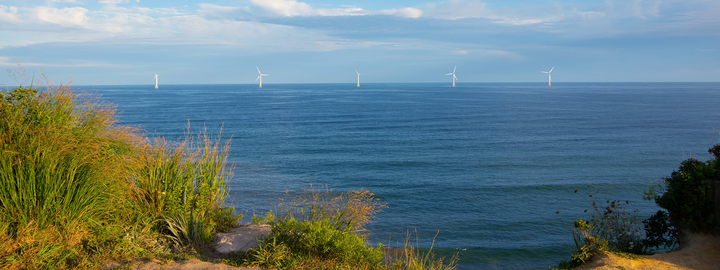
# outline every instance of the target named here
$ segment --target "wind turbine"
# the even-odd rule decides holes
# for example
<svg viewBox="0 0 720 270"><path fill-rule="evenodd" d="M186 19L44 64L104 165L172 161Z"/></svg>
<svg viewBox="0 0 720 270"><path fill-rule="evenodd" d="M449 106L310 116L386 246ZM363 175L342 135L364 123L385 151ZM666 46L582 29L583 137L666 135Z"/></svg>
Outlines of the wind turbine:
<svg viewBox="0 0 720 270"><path fill-rule="evenodd" d="M455 75L456 67L457 67L456 65L452 73L445 74L448 75L452 75L453 81L453 87L455 87L455 80L457 80L457 77Z"/></svg>
<svg viewBox="0 0 720 270"><path fill-rule="evenodd" d="M355 70L357 74L357 87L360 87L360 73L356 70Z"/></svg>
<svg viewBox="0 0 720 270"><path fill-rule="evenodd" d="M155 81L155 89L158 89L158 75L156 72L154 77Z"/></svg>
<svg viewBox="0 0 720 270"><path fill-rule="evenodd" d="M262 76L270 76L267 74L262 74L259 69L260 68L256 67L257 71L258 71L259 75L256 79L256 83L259 80L260 81L259 86L259 88L262 88Z"/></svg>
<svg viewBox="0 0 720 270"><path fill-rule="evenodd" d="M554 68L553 66L549 72L542 71L540 72L548 74L549 78L549 80L548 85L551 86L551 72L552 72Z"/></svg>

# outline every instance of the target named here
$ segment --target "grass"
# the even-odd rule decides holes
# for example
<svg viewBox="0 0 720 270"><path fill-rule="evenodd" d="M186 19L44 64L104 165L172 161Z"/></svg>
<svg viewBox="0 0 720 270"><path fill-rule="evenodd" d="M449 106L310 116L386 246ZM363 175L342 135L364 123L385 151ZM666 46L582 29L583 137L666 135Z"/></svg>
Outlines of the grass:
<svg viewBox="0 0 720 270"><path fill-rule="evenodd" d="M163 138L148 139L136 129L117 125L114 107L88 95L74 93L67 85L42 89L20 87L0 93L0 225L0 268L14 269L63 268L93 268L112 258L167 256L174 248L202 248L210 242L213 233L233 227L239 219L230 208L221 207L227 195L226 183L232 170L225 166L229 148L229 140L223 144L203 131L193 136L187 135L178 147L170 148Z"/></svg>

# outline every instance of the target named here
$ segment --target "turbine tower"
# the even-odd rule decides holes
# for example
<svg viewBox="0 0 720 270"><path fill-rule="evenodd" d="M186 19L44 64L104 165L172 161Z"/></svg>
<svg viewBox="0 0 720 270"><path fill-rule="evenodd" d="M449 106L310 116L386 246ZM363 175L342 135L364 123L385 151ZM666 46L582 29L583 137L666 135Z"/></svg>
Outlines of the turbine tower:
<svg viewBox="0 0 720 270"><path fill-rule="evenodd" d="M356 70L355 70L357 74L357 87L360 87L360 73Z"/></svg>
<svg viewBox="0 0 720 270"><path fill-rule="evenodd" d="M455 74L456 68L457 67L456 65L452 73L445 74L448 75L452 75L453 81L453 87L455 87L455 80L457 80L457 78Z"/></svg>
<svg viewBox="0 0 720 270"><path fill-rule="evenodd" d="M540 72L548 74L549 78L549 80L548 85L551 86L551 72L552 72L554 68L553 66L549 72L542 71Z"/></svg>
<svg viewBox="0 0 720 270"><path fill-rule="evenodd" d="M256 83L259 79L259 88L262 88L262 76L270 76L267 74L262 74L259 69L260 68L256 67L257 71L258 71L259 75L256 79Z"/></svg>
<svg viewBox="0 0 720 270"><path fill-rule="evenodd" d="M158 89L158 75L156 72L154 77L155 81L155 89Z"/></svg>

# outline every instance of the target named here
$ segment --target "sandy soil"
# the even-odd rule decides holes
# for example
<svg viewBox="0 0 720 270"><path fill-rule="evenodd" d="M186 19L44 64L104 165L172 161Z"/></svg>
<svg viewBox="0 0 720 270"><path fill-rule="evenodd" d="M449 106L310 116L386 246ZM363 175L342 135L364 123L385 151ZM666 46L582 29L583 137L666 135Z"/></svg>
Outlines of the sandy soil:
<svg viewBox="0 0 720 270"><path fill-rule="evenodd" d="M217 253L210 254L217 262L222 255L236 251L246 251L251 248L256 248L258 245L258 239L264 237L270 233L270 225L248 225L233 229L227 233L223 233L215 235L215 246ZM108 263L104 269L121 269L144 270L198 270L202 269L221 270L259 270L262 268L235 267L218 263L206 262L195 259L173 262L164 262L155 260L151 261L135 260L129 263L122 264L114 262Z"/></svg>
<svg viewBox="0 0 720 270"><path fill-rule="evenodd" d="M623 269L630 270L635 269L639 270L652 269L664 270L669 269L720 270L720 236L716 236L703 234L690 234L680 248L668 253L644 256L640 259L632 259L626 258L607 252L593 257L591 261L576 269L587 270L592 269L596 270Z"/></svg>
<svg viewBox="0 0 720 270"><path fill-rule="evenodd" d="M241 267L235 267L224 264L217 263L205 262L195 259L182 261L165 263L160 261L142 261L140 260L126 264L110 264L104 269L121 269L144 270L202 270L206 269L211 270L261 270L261 268Z"/></svg>

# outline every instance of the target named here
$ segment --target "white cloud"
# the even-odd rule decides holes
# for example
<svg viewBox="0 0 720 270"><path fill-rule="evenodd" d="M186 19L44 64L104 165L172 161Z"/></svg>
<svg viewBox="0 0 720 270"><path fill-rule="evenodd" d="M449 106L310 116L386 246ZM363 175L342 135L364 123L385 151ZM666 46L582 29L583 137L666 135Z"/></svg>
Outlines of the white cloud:
<svg viewBox="0 0 720 270"><path fill-rule="evenodd" d="M0 21L15 23L20 21L19 20L17 15L18 11L17 7L12 6L8 7L3 5L0 5Z"/></svg>
<svg viewBox="0 0 720 270"><path fill-rule="evenodd" d="M419 9L415 8L405 8L401 9L382 10L379 13L383 14L401 16L399 17L413 18L415 19L420 17L423 15L423 11Z"/></svg>
<svg viewBox="0 0 720 270"><path fill-rule="evenodd" d="M539 24L558 20L558 18L553 16L544 15L544 17L536 17L539 15L530 16L525 13L514 10L492 10L488 8L486 3L479 1L451 0L434 4L427 4L422 7L424 11L422 16L431 18L451 20L468 19L486 19L495 24L516 25L528 25Z"/></svg>
<svg viewBox="0 0 720 270"><path fill-rule="evenodd" d="M203 17L226 18L232 18L242 13L249 14L250 10L249 7L220 6L219 5L202 3L198 5L201 7L198 11L198 14Z"/></svg>
<svg viewBox="0 0 720 270"><path fill-rule="evenodd" d="M305 2L299 2L295 0L250 0L251 4L273 15L278 16L290 17L301 16L355 16L376 15L380 14L387 15L392 15L410 18L419 18L423 13L420 9L414 8L391 9L378 11L369 11L358 7L342 5L342 8L320 9L315 9Z"/></svg>
<svg viewBox="0 0 720 270"><path fill-rule="evenodd" d="M270 12L277 15L289 17L296 16L307 16L313 14L313 9L307 4L303 2L298 2L294 0L249 0L252 4Z"/></svg>
<svg viewBox="0 0 720 270"><path fill-rule="evenodd" d="M67 27L70 26L84 26L88 20L86 14L88 11L87 9L80 7L66 8L60 9L49 7L36 7L31 10L31 12L35 18L41 21L52 23Z"/></svg>
<svg viewBox="0 0 720 270"><path fill-rule="evenodd" d="M12 21L0 24L0 47L19 47L50 42L68 42L128 44L179 45L186 44L210 44L234 46L239 50L271 51L275 52L292 51L326 51L356 47L376 46L376 42L360 41L328 36L325 32L305 28L253 21L231 20L225 13L238 13L247 12L246 8L236 8L213 5L202 5L196 14L184 14L172 8L155 8L121 7L110 5L97 10L90 11L81 7L69 8L37 7L30 9L22 9L10 7L0 7L0 21ZM354 8L347 8L345 12L352 12ZM56 27L48 27L46 23L52 23ZM329 9L321 12L336 12ZM209 16L213 14L221 14L217 17Z"/></svg>
<svg viewBox="0 0 720 270"><path fill-rule="evenodd" d="M124 65L112 64L100 62L89 62L70 64L46 63L24 62L19 63L23 66L30 67L36 66L41 67L126 67L124 68L130 67L134 66ZM10 58L11 57L4 57L0 56L0 67L18 67L18 61Z"/></svg>

